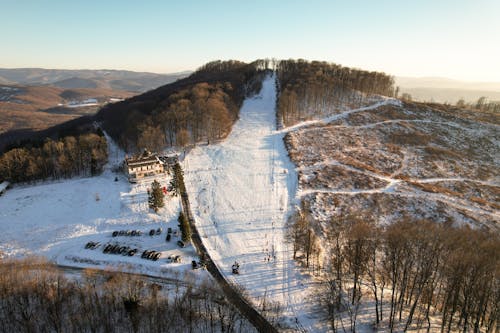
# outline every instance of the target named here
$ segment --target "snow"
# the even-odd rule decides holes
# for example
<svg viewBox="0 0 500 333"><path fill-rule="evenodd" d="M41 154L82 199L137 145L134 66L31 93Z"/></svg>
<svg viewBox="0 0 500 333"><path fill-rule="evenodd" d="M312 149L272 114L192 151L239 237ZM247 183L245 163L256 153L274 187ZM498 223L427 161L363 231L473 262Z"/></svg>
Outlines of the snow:
<svg viewBox="0 0 500 333"><path fill-rule="evenodd" d="M275 77L264 79L262 91L259 95L245 101L240 111L240 118L226 140L216 145L199 146L190 151L183 163L187 187L197 227L204 243L214 260L228 280L244 288L257 306L265 297L267 302L271 301L280 302L284 308L284 324L295 330L317 331L310 317L311 310L304 285L307 279L301 275L293 260L291 247L285 241L285 226L288 214L294 202L297 186L297 176L294 166L289 159L283 141L284 131L277 131L275 124ZM230 268L236 260L240 265L240 275L233 275Z"/></svg>
<svg viewBox="0 0 500 333"><path fill-rule="evenodd" d="M3 231L0 235L0 253L5 256L16 257L30 255L44 256L62 266L87 267L106 269L118 269L161 277L175 277L181 274L193 274L200 281L208 277L208 272L201 270L191 271L191 260L198 260L195 250L191 245L181 249L176 244L179 236L173 237L169 243L165 241L167 228L177 229L177 218L181 208L179 197L171 197L166 200L165 207L156 214L149 209L147 202L147 190L153 179L149 179L137 184L130 184L124 176L116 174L112 171L123 159L125 154L112 143L108 135L109 149L109 162L103 174L96 177L46 182L36 185L18 185L0 197L0 225ZM104 254L102 250L107 243L123 245L138 249L138 253L133 257L109 254ZM156 262L140 258L141 252L148 249L156 250L162 253L162 257ZM111 237L114 230L139 230L143 232L142 236L125 236ZM84 248L88 241L101 242L100 247L94 250ZM181 255L182 263L171 263L167 258L172 255ZM163 228L161 235L149 236L149 230ZM164 187L168 184L170 178L165 176L159 180Z"/></svg>
<svg viewBox="0 0 500 333"><path fill-rule="evenodd" d="M6 190L9 185L9 182L5 181L1 183L0 184L0 194L4 191Z"/></svg>
<svg viewBox="0 0 500 333"><path fill-rule="evenodd" d="M67 107L71 108L75 108L91 106L98 106L99 104L97 100L98 99L92 98L81 101L70 101L67 105Z"/></svg>

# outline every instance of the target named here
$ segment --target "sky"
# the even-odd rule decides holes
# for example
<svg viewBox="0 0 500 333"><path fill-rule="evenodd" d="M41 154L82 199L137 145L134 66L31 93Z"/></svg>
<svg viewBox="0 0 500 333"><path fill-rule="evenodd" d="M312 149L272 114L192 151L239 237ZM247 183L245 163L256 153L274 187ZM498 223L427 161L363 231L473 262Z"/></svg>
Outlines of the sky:
<svg viewBox="0 0 500 333"><path fill-rule="evenodd" d="M443 77L471 81L500 81L500 1L496 0L347 0L343 1L331 0L213 0L209 1L185 0L130 0L0 0L0 68L34 67L68 69L121 69L162 73L193 70L207 62L218 59L235 59L248 62L261 58L321 60L364 69L382 71L392 75L420 77Z"/></svg>

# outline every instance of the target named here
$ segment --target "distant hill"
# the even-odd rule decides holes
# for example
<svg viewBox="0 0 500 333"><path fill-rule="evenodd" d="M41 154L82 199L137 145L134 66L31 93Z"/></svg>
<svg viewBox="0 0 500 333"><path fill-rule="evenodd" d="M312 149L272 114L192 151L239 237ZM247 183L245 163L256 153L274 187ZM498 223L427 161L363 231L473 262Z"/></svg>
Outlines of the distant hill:
<svg viewBox="0 0 500 333"><path fill-rule="evenodd" d="M169 74L161 74L114 70L68 70L29 68L22 68L18 69L0 69L0 133L12 130L41 130L81 116L95 113L100 107L108 102L126 98L173 82L188 75L189 72ZM87 99L97 99L97 103L83 107L80 102ZM74 103L71 108L64 106L69 103ZM81 106L76 109L74 105Z"/></svg>
<svg viewBox="0 0 500 333"><path fill-rule="evenodd" d="M87 79L75 77L71 78L70 78L55 82L51 85L62 88L72 89L85 88L98 88L98 81L91 79Z"/></svg>
<svg viewBox="0 0 500 333"><path fill-rule="evenodd" d="M172 82L184 77L188 76L191 72L186 72L167 74L160 74L144 72L138 72L119 70L66 70L52 69L30 68L20 68L16 69L0 69L0 84L35 85L53 85L62 88L102 88L114 90L124 90L139 93L147 91Z"/></svg>
<svg viewBox="0 0 500 333"><path fill-rule="evenodd" d="M83 115L90 115L95 113L102 106L108 103L131 97L134 93L127 91L112 90L103 88L81 89L70 89L48 86L0 85L0 133L18 129L41 130L74 119Z"/></svg>
<svg viewBox="0 0 500 333"><path fill-rule="evenodd" d="M454 105L458 100L463 99L467 102L472 102L476 101L482 96L486 97L491 101L500 101L500 82L468 82L436 77L424 77L420 78L404 77L395 77L396 85L400 87L400 95L403 93L409 93L414 100L443 103L447 102Z"/></svg>

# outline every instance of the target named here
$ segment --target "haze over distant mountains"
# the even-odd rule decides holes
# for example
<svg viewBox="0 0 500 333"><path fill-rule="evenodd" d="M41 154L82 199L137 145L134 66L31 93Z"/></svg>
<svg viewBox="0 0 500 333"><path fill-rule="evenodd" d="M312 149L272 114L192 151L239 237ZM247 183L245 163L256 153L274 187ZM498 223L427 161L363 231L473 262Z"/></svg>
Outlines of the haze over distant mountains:
<svg viewBox="0 0 500 333"><path fill-rule="evenodd" d="M396 77L396 86L400 87L402 93L409 93L413 99L421 101L432 101L442 103L446 102L454 104L460 99L463 99L467 102L473 102L483 96L487 97L491 101L500 101L500 82L476 82L462 81L438 77L423 77L419 78L411 77Z"/></svg>
<svg viewBox="0 0 500 333"><path fill-rule="evenodd" d="M31 68L18 68L16 69L0 69L0 84L9 85L27 85L31 86L48 85L69 89L90 88L94 89L99 88L134 92L138 93L147 91L172 82L180 78L187 76L191 72L184 72L168 74L162 74L143 72L136 72L121 70L67 70L53 69Z"/></svg>

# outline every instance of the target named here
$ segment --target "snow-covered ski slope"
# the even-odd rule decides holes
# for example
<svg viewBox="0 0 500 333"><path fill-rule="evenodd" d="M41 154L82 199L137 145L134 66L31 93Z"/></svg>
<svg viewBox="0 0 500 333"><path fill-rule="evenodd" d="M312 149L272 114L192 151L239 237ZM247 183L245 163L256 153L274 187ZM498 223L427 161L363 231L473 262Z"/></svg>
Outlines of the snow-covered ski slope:
<svg viewBox="0 0 500 333"><path fill-rule="evenodd" d="M276 97L275 78L269 75L264 81L260 94L245 101L240 111L240 118L235 124L229 137L219 144L196 147L188 154L183 163L187 188L199 233L213 259L227 278L247 291L257 306L265 298L267 302L271 301L280 302L284 308L284 315L288 317L290 326L308 326L308 319L303 317L305 312L303 308L307 303L293 259L291 250L285 242L285 225L290 206L295 197L297 186L297 176L293 165L289 160L283 140L283 133L276 131L276 116L275 111ZM236 260L240 265L240 275L233 275L230 268Z"/></svg>

